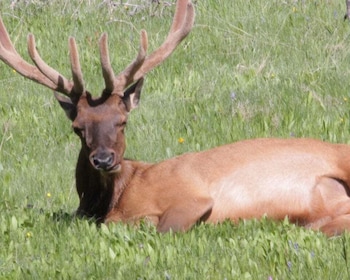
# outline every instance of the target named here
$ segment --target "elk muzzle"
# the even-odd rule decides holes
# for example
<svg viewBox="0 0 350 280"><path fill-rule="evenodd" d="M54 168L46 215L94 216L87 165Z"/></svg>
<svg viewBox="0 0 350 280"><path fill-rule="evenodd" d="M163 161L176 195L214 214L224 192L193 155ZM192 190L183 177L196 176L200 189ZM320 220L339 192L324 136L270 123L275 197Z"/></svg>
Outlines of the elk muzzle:
<svg viewBox="0 0 350 280"><path fill-rule="evenodd" d="M116 162L116 155L114 151L110 149L97 149L90 154L89 159L93 167L97 170L103 171L106 172L117 172L119 171L121 167L120 162Z"/></svg>

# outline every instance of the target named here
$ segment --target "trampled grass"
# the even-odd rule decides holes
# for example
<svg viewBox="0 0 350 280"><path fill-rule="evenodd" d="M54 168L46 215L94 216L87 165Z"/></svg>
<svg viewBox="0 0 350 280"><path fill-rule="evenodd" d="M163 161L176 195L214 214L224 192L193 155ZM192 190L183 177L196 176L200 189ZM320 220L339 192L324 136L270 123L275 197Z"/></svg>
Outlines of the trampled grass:
<svg viewBox="0 0 350 280"><path fill-rule="evenodd" d="M242 221L237 225L227 222L221 225L200 225L186 233L161 235L155 232L154 228L143 225L138 229L121 224L98 228L87 221L73 219L72 215L78 204L74 183L74 169L80 143L71 130L70 124L49 90L22 78L1 62L0 72L0 279L345 279L349 278L350 235L329 239L319 233L296 227L287 222L277 223L269 221ZM201 150L242 139L260 137L311 137L334 142L349 143L350 71L350 23L342 21L346 5L341 1L293 1L203 0L196 2L197 17L195 26L191 34L167 61L147 76L140 107L130 115L127 131L127 157L147 161L159 161L184 152ZM154 49L162 42L169 28L174 7L140 0L132 2L141 9L135 11L133 6L121 5L109 6L106 1L34 1L21 1L11 8L11 1L0 1L1 15L20 54L26 58L26 37L29 31L35 34L40 53L47 62L66 76L70 76L67 42L68 35L75 36L79 47L84 77L88 89L99 94L103 87L97 44L100 34L106 30L109 34L111 58L116 72L123 69L134 57L137 51L139 30L144 28L149 32L150 49Z"/></svg>

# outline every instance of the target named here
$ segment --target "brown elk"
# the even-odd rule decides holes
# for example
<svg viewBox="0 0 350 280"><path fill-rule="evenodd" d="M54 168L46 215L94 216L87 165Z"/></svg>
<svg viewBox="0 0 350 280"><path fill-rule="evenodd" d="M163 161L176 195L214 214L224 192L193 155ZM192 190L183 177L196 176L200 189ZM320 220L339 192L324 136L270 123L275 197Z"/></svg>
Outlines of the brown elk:
<svg viewBox="0 0 350 280"><path fill-rule="evenodd" d="M167 58L190 31L194 20L194 7L188 0L179 0L171 29L164 43L150 55L146 56L147 42L146 31L141 31L141 47L136 59L116 77L110 64L107 45L107 35L103 34L100 40L100 50L102 70L105 83L105 87L100 98L93 98L84 87L77 50L74 38L69 38L69 46L73 81L68 80L46 64L37 53L33 35L28 35L28 49L35 66L24 61L16 51L12 44L2 21L0 19L0 59L22 75L64 95L54 94L71 121L75 133L80 137L82 145L76 168L76 186L80 201L77 213L82 216L93 217L99 222L136 222L142 219L150 220L160 232L187 230L199 221L217 223L227 219L234 221L265 216L278 220L288 217L291 222L310 228L322 231L331 236L350 229L350 147L342 144L333 144L311 139L259 139L243 141L196 153L189 153L155 164L151 164L129 160L123 158L125 148L124 129L130 111L138 105L144 75Z"/></svg>

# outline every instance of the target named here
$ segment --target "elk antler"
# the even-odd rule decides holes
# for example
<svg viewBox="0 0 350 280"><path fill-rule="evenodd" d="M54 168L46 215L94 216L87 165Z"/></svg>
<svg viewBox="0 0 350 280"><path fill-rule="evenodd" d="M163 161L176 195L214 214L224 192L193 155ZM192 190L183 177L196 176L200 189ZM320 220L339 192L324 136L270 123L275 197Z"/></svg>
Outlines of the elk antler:
<svg viewBox="0 0 350 280"><path fill-rule="evenodd" d="M147 57L146 54L148 43L147 34L145 30L141 30L141 40L139 53L135 60L119 74L116 77L111 66L107 43L107 33L102 34L99 42L102 71L106 87L103 93L110 94L116 94L123 96L124 89L134 82L142 78L147 73L158 65L171 55L177 46L188 34L192 28L194 23L194 8L190 0L178 0L172 25L169 33L166 39L160 47ZM76 43L73 37L69 37L69 43L70 59L73 81L69 80L57 71L45 63L36 50L35 40L34 35L28 34L28 52L35 66L28 63L17 53L10 39L1 17L0 18L0 59L23 76L43 85L55 91L64 94L76 102L85 91Z"/></svg>
<svg viewBox="0 0 350 280"><path fill-rule="evenodd" d="M114 92L118 94L122 94L124 89L135 80L130 79L135 75L135 73L142 65L145 61L148 43L147 34L145 30L141 30L141 40L140 47L138 55L134 61L123 71L124 75L119 75L116 79L110 63L107 41L108 36L105 32L100 39L100 51L101 63L103 75L105 82L106 87L105 92L110 94Z"/></svg>
<svg viewBox="0 0 350 280"><path fill-rule="evenodd" d="M147 57L145 57L147 48L147 34L145 30L141 30L141 40L140 49L137 57L128 67L115 77L112 69L108 55L107 37L104 33L100 40L100 50L103 73L105 79L106 87L105 91L111 93L115 93L123 96L123 90L132 83L138 80L169 57L179 44L189 33L193 27L195 14L193 4L188 0L178 0L172 26L166 39L160 47Z"/></svg>
<svg viewBox="0 0 350 280"><path fill-rule="evenodd" d="M45 63L39 55L36 49L34 34L28 34L28 51L31 58L35 65L32 65L25 61L16 51L10 39L1 17L0 18L0 59L23 76L47 87L53 90L64 94L70 97L78 97L85 92L84 88L82 76L76 44L74 38L69 38L69 44L71 65L73 77L73 82L68 79Z"/></svg>
<svg viewBox="0 0 350 280"><path fill-rule="evenodd" d="M171 28L169 33L166 39L160 47L147 57L145 61L140 70L135 73L134 82L142 77L157 66L172 54L172 53L184 38L188 35L192 28L194 23L195 14L193 5L190 1L186 0L178 0L176 10Z"/></svg>

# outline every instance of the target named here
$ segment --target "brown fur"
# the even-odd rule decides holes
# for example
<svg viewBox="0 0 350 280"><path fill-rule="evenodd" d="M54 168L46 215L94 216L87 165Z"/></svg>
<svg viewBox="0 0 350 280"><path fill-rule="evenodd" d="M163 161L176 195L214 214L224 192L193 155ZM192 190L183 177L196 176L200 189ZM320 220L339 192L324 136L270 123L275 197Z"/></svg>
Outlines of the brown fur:
<svg viewBox="0 0 350 280"><path fill-rule="evenodd" d="M146 217L156 225L159 231L176 230L186 230L196 223L200 218L210 211L206 218L206 222L216 223L228 219L235 221L241 219L258 218L265 216L278 220L284 219L287 215L292 222L314 229L319 229L330 235L339 234L350 227L349 218L350 212L349 185L350 163L344 162L343 157L350 154L350 147L309 139L257 139L243 141L197 153L190 153L152 165L131 161L123 161L122 168L133 170L124 191L107 215L105 222L129 222Z"/></svg>

